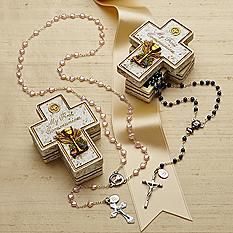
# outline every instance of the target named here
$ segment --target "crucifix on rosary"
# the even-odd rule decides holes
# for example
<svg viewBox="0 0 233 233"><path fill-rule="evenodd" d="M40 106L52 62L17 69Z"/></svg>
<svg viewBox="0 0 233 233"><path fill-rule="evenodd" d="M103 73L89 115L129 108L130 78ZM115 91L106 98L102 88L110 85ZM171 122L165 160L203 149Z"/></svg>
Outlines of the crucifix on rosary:
<svg viewBox="0 0 233 233"><path fill-rule="evenodd" d="M147 209L149 202L150 198L152 194L155 189L162 188L163 186L162 184L158 183L155 181L158 173L159 175L159 177L163 179L166 179L168 176L168 172L166 170L162 169L156 169L154 172L153 176L151 181L149 181L143 180L142 183L143 184L147 185L149 187L148 190L146 197L146 202L145 200L144 208Z"/></svg>

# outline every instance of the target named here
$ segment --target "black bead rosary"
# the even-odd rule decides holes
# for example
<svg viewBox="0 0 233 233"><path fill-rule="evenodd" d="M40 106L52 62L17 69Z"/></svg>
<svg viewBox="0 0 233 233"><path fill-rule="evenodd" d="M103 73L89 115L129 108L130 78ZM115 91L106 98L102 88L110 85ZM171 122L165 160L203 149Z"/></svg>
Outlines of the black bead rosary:
<svg viewBox="0 0 233 233"><path fill-rule="evenodd" d="M216 116L217 111L218 111L221 100L222 93L219 86L216 85L215 81L206 80L204 81L202 80L198 82L194 81L188 84L184 84L182 83L177 85L177 84L166 83L166 87L164 88L162 87L158 92L158 98L161 104L165 107L171 108L175 105L180 105L178 104L190 102L193 103L194 116L192 120L191 125L186 128L185 136L184 134L181 139L182 143L181 150L180 148L179 154L170 161L160 163L158 167L154 171L151 181L145 181L141 182L144 184L146 183L149 187L149 191L148 191L144 208L148 207L149 200L151 195L154 188L163 188L162 184L156 183L156 179L157 173L160 178L164 179L168 178L168 172L164 169L166 166L176 164L182 160L186 151L185 149L185 145L187 141L189 136L193 135L195 130L198 130L205 127L206 123ZM172 102L165 101L161 93L162 90L166 88L180 88L195 87L198 86L211 86L216 89L216 97L214 106L210 113L206 115L203 121L197 119L197 114L199 109L198 106L198 100L194 96L188 97L183 97L182 99L178 99ZM154 85L153 81L150 85ZM155 86L158 87L158 85Z"/></svg>
<svg viewBox="0 0 233 233"><path fill-rule="evenodd" d="M183 158L185 152L185 148L184 146L189 136L193 135L194 131L204 127L208 121L215 117L218 110L221 99L222 93L219 86L216 85L215 81L210 81L208 80L204 81L202 80L199 82L194 81L188 84L183 84L183 83L176 85L169 83L165 84L167 88L185 88L193 86L193 87L200 86L211 86L215 88L217 93L216 94L217 98L215 100L215 104L213 110L207 115L203 121L196 119L197 114L199 109L198 108L198 100L194 97L184 97L181 99L177 99L176 101L168 103L161 94L160 92L159 95L159 100L161 104L165 107L173 107L174 105L178 105L182 103L192 102L193 104L194 118L192 119L191 126L187 127L186 129L186 133L187 134L182 137L182 146L180 150L180 153L177 158L173 158L173 160L167 163L162 163L161 162L160 167L164 168L165 165L172 164L176 164L176 163L181 161Z"/></svg>

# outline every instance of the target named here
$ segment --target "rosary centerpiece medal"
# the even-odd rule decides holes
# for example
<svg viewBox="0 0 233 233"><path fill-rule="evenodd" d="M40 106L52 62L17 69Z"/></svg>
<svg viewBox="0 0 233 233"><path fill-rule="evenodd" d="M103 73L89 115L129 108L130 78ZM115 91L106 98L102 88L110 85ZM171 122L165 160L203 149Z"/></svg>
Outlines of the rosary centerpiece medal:
<svg viewBox="0 0 233 233"><path fill-rule="evenodd" d="M62 158L66 166L75 180L75 184L80 184L86 181L102 174L103 157L93 142L100 138L100 124L87 102L82 102L73 107L70 107L64 97L60 94L37 105L37 111L42 119L43 120L31 126L29 129L34 142L38 149L45 163L50 162L60 157Z"/></svg>

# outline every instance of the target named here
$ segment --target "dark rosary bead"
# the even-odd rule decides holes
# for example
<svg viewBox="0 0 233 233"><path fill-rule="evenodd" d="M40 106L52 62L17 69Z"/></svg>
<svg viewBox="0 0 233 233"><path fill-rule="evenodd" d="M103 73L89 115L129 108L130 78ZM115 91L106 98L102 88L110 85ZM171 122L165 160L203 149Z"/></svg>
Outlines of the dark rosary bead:
<svg viewBox="0 0 233 233"><path fill-rule="evenodd" d="M183 158L183 154L180 154L179 157L180 160L184 159Z"/></svg>
<svg viewBox="0 0 233 233"><path fill-rule="evenodd" d="M173 103L171 101L169 104L169 107L172 107L173 105Z"/></svg>
<svg viewBox="0 0 233 233"><path fill-rule="evenodd" d="M196 99L194 102L194 105L198 105L198 101Z"/></svg>
<svg viewBox="0 0 233 233"><path fill-rule="evenodd" d="M200 85L204 85L204 81L202 79L200 82Z"/></svg>
<svg viewBox="0 0 233 233"><path fill-rule="evenodd" d="M215 86L215 81L211 81L211 85L214 86Z"/></svg>
<svg viewBox="0 0 233 233"><path fill-rule="evenodd" d="M221 91L218 91L217 94L219 96L221 96L222 92L221 94Z"/></svg>
<svg viewBox="0 0 233 233"><path fill-rule="evenodd" d="M175 158L173 160L174 165L175 164L176 164L178 160Z"/></svg>
<svg viewBox="0 0 233 233"><path fill-rule="evenodd" d="M187 141L187 137L185 136L183 136L182 139L182 141L185 141L183 142Z"/></svg>
<svg viewBox="0 0 233 233"><path fill-rule="evenodd" d="M216 102L219 103L220 103L220 98L218 98L220 97L216 98Z"/></svg>
<svg viewBox="0 0 233 233"><path fill-rule="evenodd" d="M181 152L184 153L185 152L185 148L181 148Z"/></svg>
<svg viewBox="0 0 233 233"><path fill-rule="evenodd" d="M195 82L194 80L192 83L193 86L196 86L197 84L196 80Z"/></svg>
<svg viewBox="0 0 233 233"><path fill-rule="evenodd" d="M191 97L190 100L192 102L194 102L195 98L193 97Z"/></svg>
<svg viewBox="0 0 233 233"><path fill-rule="evenodd" d="M187 101L187 97L184 97L183 100L186 104Z"/></svg>
<svg viewBox="0 0 233 233"><path fill-rule="evenodd" d="M180 104L181 101L177 99L176 102L176 104Z"/></svg>
<svg viewBox="0 0 233 233"><path fill-rule="evenodd" d="M217 109L219 108L219 105L217 104L215 104L214 108Z"/></svg>
<svg viewBox="0 0 233 233"><path fill-rule="evenodd" d="M159 96L159 101L162 101L163 100L163 96Z"/></svg>
<svg viewBox="0 0 233 233"><path fill-rule="evenodd" d="M211 115L207 115L207 119L210 120L211 120Z"/></svg>
<svg viewBox="0 0 233 233"><path fill-rule="evenodd" d="M171 83L167 83L166 85L169 89L171 87Z"/></svg>
<svg viewBox="0 0 233 233"><path fill-rule="evenodd" d="M213 110L212 113L214 115L216 115L216 110Z"/></svg>
<svg viewBox="0 0 233 233"><path fill-rule="evenodd" d="M210 81L208 80L206 80L206 85L209 85L210 83Z"/></svg>
<svg viewBox="0 0 233 233"><path fill-rule="evenodd" d="M216 86L216 87L217 92L220 88L220 86Z"/></svg>
<svg viewBox="0 0 233 233"><path fill-rule="evenodd" d="M180 88L184 88L184 84L182 82L180 85Z"/></svg>
<svg viewBox="0 0 233 233"><path fill-rule="evenodd" d="M164 167L164 163L160 163L160 168L163 169Z"/></svg>
<svg viewBox="0 0 233 233"><path fill-rule="evenodd" d="M167 102L165 100L163 103L164 106L167 106Z"/></svg>
<svg viewBox="0 0 233 233"><path fill-rule="evenodd" d="M197 112L198 111L198 107L194 107L194 112Z"/></svg>

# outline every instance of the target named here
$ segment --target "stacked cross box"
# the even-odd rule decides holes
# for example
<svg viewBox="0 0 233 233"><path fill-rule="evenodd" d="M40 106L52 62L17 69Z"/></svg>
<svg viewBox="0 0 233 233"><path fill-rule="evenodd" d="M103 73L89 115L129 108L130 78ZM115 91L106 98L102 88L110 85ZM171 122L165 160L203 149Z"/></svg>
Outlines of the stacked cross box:
<svg viewBox="0 0 233 233"><path fill-rule="evenodd" d="M66 166L74 179L76 184L79 184L102 174L103 167L103 158L101 154L98 150L93 141L100 139L101 133L100 123L87 102L81 102L74 107L70 107L64 97L60 94L37 105L37 111L41 119L42 120L28 128L33 140L33 141L41 155L44 162L48 163L60 157L62 158ZM73 142L66 141L62 142L56 139L58 133L68 129L75 131L79 130L79 137L83 138L87 149L86 149L75 157L71 153L71 146Z"/></svg>
<svg viewBox="0 0 233 233"><path fill-rule="evenodd" d="M151 81L159 75L167 80L178 83L182 82L190 72L194 64L194 52L188 47L188 43L193 39L193 32L189 29L174 19L171 19L161 28L149 21L145 23L135 30L129 37L131 45L130 53L117 67L118 72L126 78L125 85L125 92L131 94L146 102L150 102L156 93L156 89ZM147 54L145 51L145 43L150 42L151 40L154 44L154 45L160 48L159 56L153 57L150 50ZM142 58L136 60L137 57Z"/></svg>

